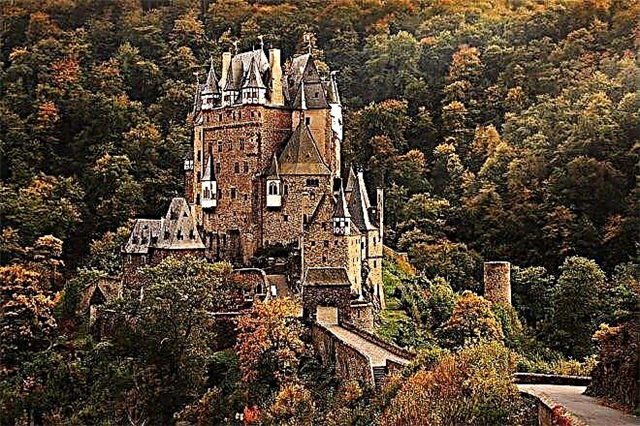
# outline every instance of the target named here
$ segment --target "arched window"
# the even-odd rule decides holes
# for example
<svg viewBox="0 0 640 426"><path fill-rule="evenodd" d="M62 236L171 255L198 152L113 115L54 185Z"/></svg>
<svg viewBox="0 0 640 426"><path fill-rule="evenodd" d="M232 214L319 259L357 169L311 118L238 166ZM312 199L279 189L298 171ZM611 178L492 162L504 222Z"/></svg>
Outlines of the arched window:
<svg viewBox="0 0 640 426"><path fill-rule="evenodd" d="M268 191L268 195L278 195L278 185L277 183L272 181L272 182L269 183Z"/></svg>

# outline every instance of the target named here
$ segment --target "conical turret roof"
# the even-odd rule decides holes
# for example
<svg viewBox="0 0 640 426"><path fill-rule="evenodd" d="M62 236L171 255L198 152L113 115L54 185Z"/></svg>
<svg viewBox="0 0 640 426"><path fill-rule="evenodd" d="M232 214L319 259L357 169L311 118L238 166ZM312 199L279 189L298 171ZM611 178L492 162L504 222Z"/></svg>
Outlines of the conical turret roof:
<svg viewBox="0 0 640 426"><path fill-rule="evenodd" d="M202 95L211 94L220 94L219 86L218 85L218 80L215 71L214 65L213 58L211 58L210 63L210 67L204 87L202 91Z"/></svg>
<svg viewBox="0 0 640 426"><path fill-rule="evenodd" d="M244 88L266 88L263 82L261 75L254 57L252 57L250 63L246 77L244 82L242 86Z"/></svg>

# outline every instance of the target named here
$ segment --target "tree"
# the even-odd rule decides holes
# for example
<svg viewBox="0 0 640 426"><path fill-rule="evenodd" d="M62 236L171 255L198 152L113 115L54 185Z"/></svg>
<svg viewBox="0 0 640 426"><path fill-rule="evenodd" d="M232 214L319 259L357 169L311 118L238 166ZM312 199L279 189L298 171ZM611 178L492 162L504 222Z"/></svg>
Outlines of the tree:
<svg viewBox="0 0 640 426"><path fill-rule="evenodd" d="M381 426L392 426L415 425L422 426L443 426L463 424L504 425L519 425L522 402L512 377L512 373L515 369L515 356L498 341L469 347L456 354L444 354L441 360L430 370L421 369L409 378L385 410L381 418Z"/></svg>
<svg viewBox="0 0 640 426"><path fill-rule="evenodd" d="M207 377L207 364L216 338L211 332L210 313L227 308L231 302L230 297L231 282L229 278L232 268L227 263L209 263L202 259L187 256L181 259L169 257L157 265L144 268L141 272L149 284L140 293L132 292L126 295L124 301L115 301L112 307L117 324L112 341L123 355L135 357L134 374L138 383L137 406L151 422L164 423L170 420L174 412L201 389ZM158 400L162 401L161 405L156 404Z"/></svg>
<svg viewBox="0 0 640 426"><path fill-rule="evenodd" d="M504 335L501 326L493 312L491 302L469 291L465 291L460 298L456 301L451 318L443 324L441 329L437 331L437 336L443 347L450 348L458 348L470 346L483 342L499 341L500 342L504 339Z"/></svg>
<svg viewBox="0 0 640 426"><path fill-rule="evenodd" d="M553 319L553 326L555 330L551 343L568 356L577 357L583 357L593 353L593 345L590 338L598 325L595 321L600 310L606 283L605 275L594 261L575 256L566 258L561 268L562 272L558 280L553 297L554 312Z"/></svg>
<svg viewBox="0 0 640 426"><path fill-rule="evenodd" d="M270 299L266 302L256 301L249 312L242 316L238 322L238 334L236 348L240 361L240 368L243 374L242 381L247 385L249 392L249 402L256 401L251 397L260 395L265 396L269 394L271 389L277 389L296 377L300 356L306 349L304 343L300 338L303 333L303 327L298 317L299 305L296 301L290 298Z"/></svg>

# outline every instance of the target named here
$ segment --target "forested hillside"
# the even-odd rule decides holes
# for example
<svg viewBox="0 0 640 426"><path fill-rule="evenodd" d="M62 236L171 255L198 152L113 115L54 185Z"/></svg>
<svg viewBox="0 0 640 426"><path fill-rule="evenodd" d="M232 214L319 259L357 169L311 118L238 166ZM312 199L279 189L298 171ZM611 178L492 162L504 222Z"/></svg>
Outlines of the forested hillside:
<svg viewBox="0 0 640 426"><path fill-rule="evenodd" d="M410 252L415 262L433 275L449 275L456 286L468 283L469 275L477 281L481 259L506 259L522 266L543 266L553 271L568 254L591 257L608 270L634 256L638 225L637 160L638 123L634 34L638 6L636 1L359 1L215 1L203 15L202 2L186 0L142 2L136 1L21 1L2 2L1 91L2 258L5 263L19 246L30 246L39 235L52 234L64 240L69 265L81 262L90 241L118 228L134 215L160 215L173 195L182 193L181 161L189 146L188 114L191 109L196 72L202 75L210 54L215 60L237 40L244 49L259 43L257 35L264 35L265 45L282 47L286 57L307 48L301 37L307 32L315 33L316 54L337 70L347 111L345 151L349 162L370 172L370 180L386 187L388 244Z"/></svg>
<svg viewBox="0 0 640 426"><path fill-rule="evenodd" d="M403 424L406 413L434 413L433 424L528 424L529 417L510 377L513 370L588 374L595 361L594 331L599 344L601 364L593 375L605 377L620 366L637 371L638 241L640 226L638 64L638 0L7 0L0 2L0 424L114 424L229 424L241 414L265 424L314 425ZM183 160L190 147L195 81L202 81L211 57L219 68L220 52L261 46L260 35L266 47L281 47L284 60L311 48L322 72L335 69L345 112L344 162L364 171L369 188L385 187L385 245L407 254L411 265L385 261L385 283L390 309L382 313L382 338L417 351L416 360L378 394L358 381L340 383L318 363L308 344L308 331L293 319L301 308L291 298L256 304L239 320L237 344L229 345L232 332L208 328L211 311L222 310L239 292L228 264L173 258L143 270L146 298L132 291L107 306L118 324L108 340L94 340L86 311L81 313L84 286L121 270L121 248L134 216L162 216L173 197L183 195ZM482 264L493 259L512 262L513 307L493 304L466 289L482 295ZM617 398L633 409L626 390L636 384L633 373L592 393Z"/></svg>

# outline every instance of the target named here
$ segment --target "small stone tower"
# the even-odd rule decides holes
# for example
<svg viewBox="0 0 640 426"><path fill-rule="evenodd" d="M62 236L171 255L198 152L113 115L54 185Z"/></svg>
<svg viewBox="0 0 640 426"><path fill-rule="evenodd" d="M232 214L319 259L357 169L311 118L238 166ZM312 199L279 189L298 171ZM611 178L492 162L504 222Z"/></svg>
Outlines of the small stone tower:
<svg viewBox="0 0 640 426"><path fill-rule="evenodd" d="M510 262L493 261L484 263L484 297L494 303L502 303L511 305L510 267Z"/></svg>

